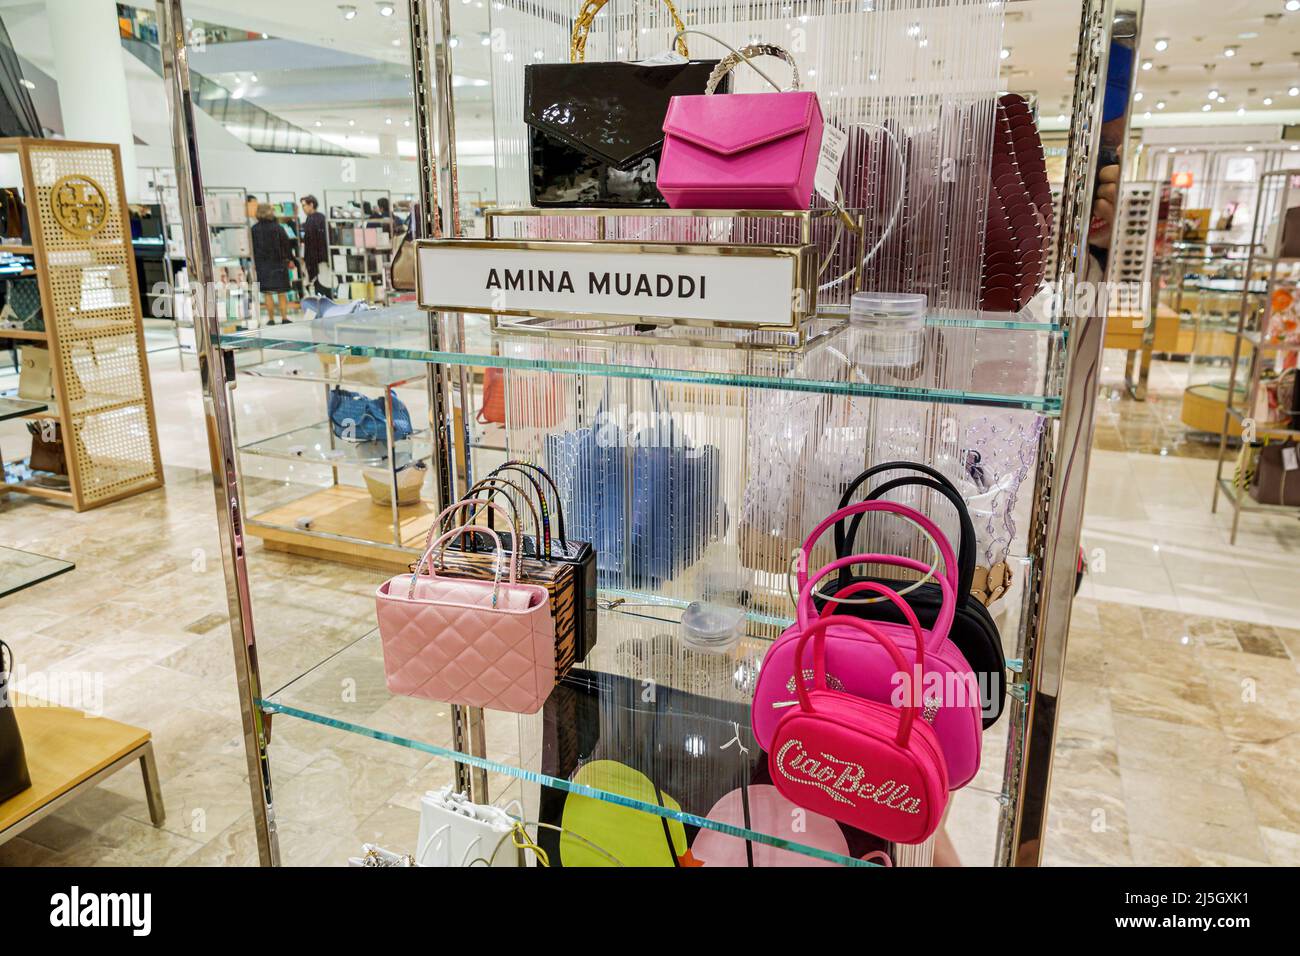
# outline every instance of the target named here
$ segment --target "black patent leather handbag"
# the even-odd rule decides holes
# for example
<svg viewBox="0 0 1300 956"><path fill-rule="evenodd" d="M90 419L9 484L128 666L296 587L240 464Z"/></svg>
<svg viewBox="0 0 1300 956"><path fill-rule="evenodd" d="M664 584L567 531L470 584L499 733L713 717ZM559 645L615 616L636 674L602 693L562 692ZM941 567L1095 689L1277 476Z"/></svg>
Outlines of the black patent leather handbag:
<svg viewBox="0 0 1300 956"><path fill-rule="evenodd" d="M8 645L0 640L0 804L31 786L25 753L9 688L9 683L13 662L12 653Z"/></svg>
<svg viewBox="0 0 1300 956"><path fill-rule="evenodd" d="M690 60L684 39L677 38L676 50L687 62L672 63L584 62L586 39L595 15L607 0L586 0L573 28L569 63L530 64L525 67L524 119L528 129L531 165L530 196L535 207L663 207L667 205L655 184L664 136L662 126L672 96L704 94L709 76L719 60ZM677 30L684 29L671 3L665 0ZM723 81L727 88L718 92L729 92L729 76Z"/></svg>

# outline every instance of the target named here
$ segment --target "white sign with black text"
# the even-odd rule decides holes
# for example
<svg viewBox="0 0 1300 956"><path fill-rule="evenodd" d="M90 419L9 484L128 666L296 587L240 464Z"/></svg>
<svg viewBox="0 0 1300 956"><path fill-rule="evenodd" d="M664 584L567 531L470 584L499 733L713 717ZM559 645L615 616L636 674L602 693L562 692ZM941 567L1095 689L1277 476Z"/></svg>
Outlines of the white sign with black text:
<svg viewBox="0 0 1300 956"><path fill-rule="evenodd" d="M558 315L620 319L672 320L749 327L793 327L812 307L803 288L809 251L798 247L675 245L667 252L643 244L610 242L599 245L553 241L422 240L418 246L420 304L441 310L545 317Z"/></svg>

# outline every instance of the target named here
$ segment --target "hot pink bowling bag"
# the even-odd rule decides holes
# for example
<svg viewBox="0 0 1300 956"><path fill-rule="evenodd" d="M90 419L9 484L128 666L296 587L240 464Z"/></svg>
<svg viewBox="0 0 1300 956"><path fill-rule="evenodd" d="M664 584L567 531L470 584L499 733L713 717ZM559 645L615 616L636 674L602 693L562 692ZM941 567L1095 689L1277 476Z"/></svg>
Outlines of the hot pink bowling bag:
<svg viewBox="0 0 1300 956"><path fill-rule="evenodd" d="M813 675L811 691L802 680L796 684L797 706L785 711L773 732L769 761L773 783L784 796L803 807L897 843L919 843L931 835L940 824L948 799L949 785L944 757L936 733L920 717L920 708L909 701L900 708L827 687L828 635L834 629L852 629L861 640L873 642L887 654L896 672L907 672L912 664L879 624L845 616L830 616L808 626L800 635L795 648L795 661L802 667L808 645L812 643ZM916 641L915 669L923 673L925 658L923 641ZM802 596L810 601L811 585Z"/></svg>
<svg viewBox="0 0 1300 956"><path fill-rule="evenodd" d="M797 579L800 589L796 623L786 630L766 652L754 694L752 722L757 742L770 753L773 733L783 711L796 704L795 648L804 628L818 617L811 591L822 578L856 564L884 564L925 573L930 567L913 559L889 555L863 554L837 559L810 576L806 572L808 558L822 533L844 518L869 511L896 514L919 525L937 542L944 572L938 579L943 603L932 631L920 628L904 598L884 587L863 582L836 595L844 598L861 591L879 592L898 606L909 623L872 622L907 654L914 653L918 634L923 636L927 670L924 680L913 680L912 688L919 690L924 721L932 725L944 750L949 782L954 789L966 785L979 770L982 739L982 715L978 683L967 661L947 636L954 618L957 566L951 545L934 522L915 510L894 502L868 501L838 509L821 522L805 540ZM879 642L864 638L860 630L837 624L826 633L827 686L866 699L883 703L893 702L899 684L892 659ZM804 683L813 675L803 671ZM834 604L828 601L827 610L833 612Z"/></svg>
<svg viewBox="0 0 1300 956"><path fill-rule="evenodd" d="M376 594L376 606L388 688L394 693L518 713L538 712L555 686L554 627L546 588L516 582L517 553L509 552L509 580L501 581L504 551L498 534L484 525L465 525L450 530L430 544L412 575L399 575L382 584ZM492 537L498 558L493 581L442 578L434 572L431 557L445 542L469 529ZM496 508L509 522L510 516L499 505L485 499L474 499L448 507L433 523L437 528L444 518L467 503Z"/></svg>

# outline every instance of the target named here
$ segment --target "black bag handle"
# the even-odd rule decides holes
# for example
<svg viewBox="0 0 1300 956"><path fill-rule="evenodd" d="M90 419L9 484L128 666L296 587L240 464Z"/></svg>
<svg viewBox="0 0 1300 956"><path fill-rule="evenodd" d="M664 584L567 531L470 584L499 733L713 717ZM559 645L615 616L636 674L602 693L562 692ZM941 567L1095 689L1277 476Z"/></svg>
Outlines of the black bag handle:
<svg viewBox="0 0 1300 956"><path fill-rule="evenodd" d="M852 502L853 494L860 486L873 477L887 471L910 470L921 474L896 478L873 490L865 500L877 500L896 488L912 486L925 487L941 494L952 504L958 515L960 532L958 547L958 599L962 600L969 593L973 582L976 558L975 551L975 531L965 501L950 480L939 471L923 464L898 461L875 466L861 474L851 482L841 497L840 508L847 508ZM843 519L835 525L835 545L837 558L852 554L857 532L864 514L858 514L849 519ZM839 586L844 588L849 582L851 571L846 568L840 571ZM849 521L846 533L844 521Z"/></svg>
<svg viewBox="0 0 1300 956"><path fill-rule="evenodd" d="M560 543L567 555L569 548L566 535L563 502L557 485L547 471L539 466L523 460L510 460L494 469L490 474L494 475L502 471L511 470L527 474L524 469L530 470L537 473L551 488L555 503L555 511L557 518L557 528ZM539 489L539 498L542 493Z"/></svg>
<svg viewBox="0 0 1300 956"><path fill-rule="evenodd" d="M504 477L490 474L477 482L466 494L466 498L484 497L489 499L498 495L503 495L516 513L509 495L512 490L519 495L533 518L533 526L536 555L541 558L544 545L543 522L525 487L516 482ZM487 509L487 529L494 530L495 510ZM512 542L513 549L523 554L523 541ZM471 546L464 549L477 551L477 540L471 535ZM531 482L535 494L540 497L541 491L535 482ZM516 522L520 525L521 539L523 534L522 522Z"/></svg>

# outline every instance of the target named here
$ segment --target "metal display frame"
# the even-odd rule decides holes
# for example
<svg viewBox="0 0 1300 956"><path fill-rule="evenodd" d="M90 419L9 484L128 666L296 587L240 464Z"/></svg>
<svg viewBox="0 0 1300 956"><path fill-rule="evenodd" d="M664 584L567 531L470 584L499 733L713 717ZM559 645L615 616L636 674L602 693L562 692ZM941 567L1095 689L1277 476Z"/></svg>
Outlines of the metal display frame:
<svg viewBox="0 0 1300 956"><path fill-rule="evenodd" d="M1039 443L1029 539L1031 571L1016 651L1026 692L1010 695L1003 805L997 832L996 861L1003 865L1032 866L1040 864L1047 827L1047 809L1101 357L1105 304L1102 296L1097 314L1075 315L1067 308L1060 321L1064 334L1052 342L1044 386L1063 397L1060 417L1045 428ZM195 315L203 328L199 357L222 556L258 854L262 865L279 865L280 859L268 750L270 712L263 707L235 442L231 426L230 390L234 381L234 355L219 348L219 322L206 295ZM460 237L451 53L450 0L408 0L421 206L420 235L433 238ZM1083 0L1073 117L1054 280L1064 289L1088 274L1088 238L1101 129L1102 102L1116 2L1128 7L1128 0ZM193 278L208 289L212 270L203 194L182 0L158 0L157 5L185 230ZM454 426L451 387L468 395L466 366L428 365L428 383L437 468L435 486L439 509L452 501L468 478L468 422ZM483 711L457 705L453 710L453 745L458 753L473 756L473 765L457 763L455 783L475 800L487 799ZM463 341L462 316L429 313L429 350L461 348Z"/></svg>

